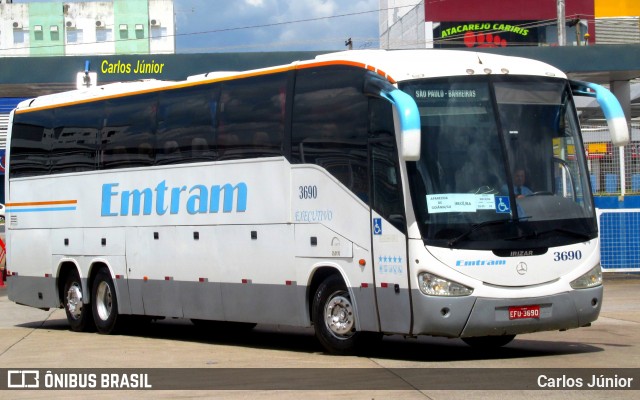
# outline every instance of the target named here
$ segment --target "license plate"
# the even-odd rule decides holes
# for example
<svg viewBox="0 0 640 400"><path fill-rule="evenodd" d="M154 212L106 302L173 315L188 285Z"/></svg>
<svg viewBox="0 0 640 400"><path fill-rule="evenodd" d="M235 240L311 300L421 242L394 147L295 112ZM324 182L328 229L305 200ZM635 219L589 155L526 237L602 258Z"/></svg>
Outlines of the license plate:
<svg viewBox="0 0 640 400"><path fill-rule="evenodd" d="M528 306L517 306L509 307L509 320L522 319L527 319L532 318L536 319L540 317L540 305L532 305Z"/></svg>

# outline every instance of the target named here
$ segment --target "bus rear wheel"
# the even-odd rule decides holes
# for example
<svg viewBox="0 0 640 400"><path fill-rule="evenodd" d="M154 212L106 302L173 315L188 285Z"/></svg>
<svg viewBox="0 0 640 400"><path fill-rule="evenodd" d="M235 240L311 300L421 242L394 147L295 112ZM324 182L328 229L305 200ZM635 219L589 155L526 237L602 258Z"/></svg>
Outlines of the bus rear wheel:
<svg viewBox="0 0 640 400"><path fill-rule="evenodd" d="M93 322L91 319L91 313L89 305L84 303L84 289L79 275L76 269L72 269L66 276L63 291L63 303L67 319L69 323L71 330L78 332L90 331L93 327Z"/></svg>
<svg viewBox="0 0 640 400"><path fill-rule="evenodd" d="M472 337L462 338L463 341L468 345L472 347L480 349L484 348L488 349L501 347L509 343L514 339L516 335L504 335L500 336L490 336Z"/></svg>
<svg viewBox="0 0 640 400"><path fill-rule="evenodd" d="M353 354L356 350L356 346L362 332L356 332L355 325L356 318L349 292L340 276L332 275L323 281L318 288L314 296L312 306L312 319L317 339L328 352L334 354Z"/></svg>
<svg viewBox="0 0 640 400"><path fill-rule="evenodd" d="M118 313L118 305L115 288L113 281L109 273L106 269L101 269L97 274L94 280L92 293L93 297L92 308L94 321L98 332L102 334L109 334L115 331L121 318Z"/></svg>

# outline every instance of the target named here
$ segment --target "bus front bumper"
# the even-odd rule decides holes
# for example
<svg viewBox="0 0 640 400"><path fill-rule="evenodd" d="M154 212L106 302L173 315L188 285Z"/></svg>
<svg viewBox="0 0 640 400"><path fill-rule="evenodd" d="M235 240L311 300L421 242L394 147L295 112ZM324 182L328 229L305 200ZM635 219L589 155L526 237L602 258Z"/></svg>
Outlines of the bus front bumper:
<svg viewBox="0 0 640 400"><path fill-rule="evenodd" d="M587 326L598 318L603 298L603 286L571 291L549 296L512 299L464 297L442 297L426 296L417 290L413 291L414 324L412 334L417 335L424 335L454 337L496 336L529 333L543 331L562 330ZM525 306L539 306L539 316L534 318L509 319L509 309L513 307L523 307Z"/></svg>

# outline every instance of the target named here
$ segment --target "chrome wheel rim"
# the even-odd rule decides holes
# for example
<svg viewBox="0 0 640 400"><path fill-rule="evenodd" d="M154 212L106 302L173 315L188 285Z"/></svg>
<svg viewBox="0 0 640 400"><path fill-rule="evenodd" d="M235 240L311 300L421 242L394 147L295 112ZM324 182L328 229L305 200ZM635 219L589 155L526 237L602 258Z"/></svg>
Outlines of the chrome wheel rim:
<svg viewBox="0 0 640 400"><path fill-rule="evenodd" d="M81 286L78 282L73 282L69 288L67 292L67 302L66 306L68 311L72 318L76 320L80 318L82 314L82 310L83 306L82 298L83 298Z"/></svg>
<svg viewBox="0 0 640 400"><path fill-rule="evenodd" d="M96 310L98 315L101 320L106 321L110 316L112 312L113 302L112 292L110 286L106 282L102 281L98 285L96 292Z"/></svg>
<svg viewBox="0 0 640 400"><path fill-rule="evenodd" d="M352 303L351 303L347 293L343 291L340 291L333 294L327 302L324 308L324 317L326 326L329 332L335 337L342 340L350 338L354 333L355 320Z"/></svg>

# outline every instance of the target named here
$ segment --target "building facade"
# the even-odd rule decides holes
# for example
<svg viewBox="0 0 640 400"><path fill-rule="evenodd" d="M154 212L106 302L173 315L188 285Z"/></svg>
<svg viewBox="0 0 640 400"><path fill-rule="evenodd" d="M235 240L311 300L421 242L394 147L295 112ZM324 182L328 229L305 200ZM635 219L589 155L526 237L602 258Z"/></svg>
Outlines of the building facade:
<svg viewBox="0 0 640 400"><path fill-rule="evenodd" d="M175 54L175 29L173 0L116 0L105 2L53 2L13 3L9 0L2 0L0 7L0 57L35 56L87 55L96 54Z"/></svg>
<svg viewBox="0 0 640 400"><path fill-rule="evenodd" d="M411 0L380 0L380 47L386 49L427 48L534 46L558 46L557 0L511 0L507 2L481 2L474 0L422 1L417 5ZM565 36L567 45L613 44L636 43L640 42L640 3L636 0L565 0Z"/></svg>
<svg viewBox="0 0 640 400"><path fill-rule="evenodd" d="M38 85L30 68L45 69L50 76L55 69L57 75L71 75L68 83L75 83L73 76L84 69L85 61L81 59L71 72L58 69L42 68L47 62L42 60L80 56L86 57L140 55L138 64L143 63L145 67L142 76L157 74L154 61L145 59L144 55L161 54L166 55L175 54L175 25L173 0L122 0L87 2L48 2L14 3L10 0L0 0L0 71L12 80L0 93L0 202L4 202L4 159L7 127L10 111L23 99L37 95L20 84L20 77L32 81L27 87L44 86L43 93L72 89L66 84L46 84L57 79L44 80L44 84ZM12 62L5 62L9 58L29 58L28 67L15 70ZM105 75L122 72L109 70L109 65L116 65L117 60L110 62L94 63L93 70L100 67Z"/></svg>

